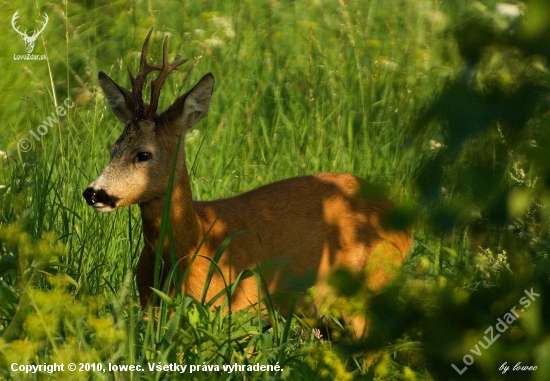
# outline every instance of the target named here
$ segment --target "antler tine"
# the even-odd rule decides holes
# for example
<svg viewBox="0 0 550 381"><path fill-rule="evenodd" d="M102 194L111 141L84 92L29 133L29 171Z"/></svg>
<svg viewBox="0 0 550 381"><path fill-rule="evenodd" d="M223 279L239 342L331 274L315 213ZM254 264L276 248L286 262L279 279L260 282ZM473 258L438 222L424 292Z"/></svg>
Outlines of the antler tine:
<svg viewBox="0 0 550 381"><path fill-rule="evenodd" d="M166 36L164 41L163 48L163 64L159 76L151 82L151 103L148 109L147 114L147 119L153 118L156 114L161 88L168 75L178 67L189 60L188 58L170 63L168 62L167 53L167 49L168 37Z"/></svg>
<svg viewBox="0 0 550 381"><path fill-rule="evenodd" d="M144 42L140 59L140 64L139 71L136 77L133 76L130 66L128 66L128 70L130 78L132 89L136 103L136 116L140 116L143 115L144 109L144 103L142 94L143 88L144 83L148 74L153 71L162 69L159 65L149 65L146 57L148 46L149 40L152 33L153 29L151 28Z"/></svg>
<svg viewBox="0 0 550 381"><path fill-rule="evenodd" d="M21 32L17 26L15 24L16 20L19 18L18 11L16 11L13 16L12 19L11 24L14 30L19 34L24 37L28 37L26 33L26 29L24 32Z"/></svg>
<svg viewBox="0 0 550 381"><path fill-rule="evenodd" d="M44 22L41 29L39 30L33 30L33 34L32 37L36 37L41 34L44 30L47 24L48 24L49 18L47 14L44 14Z"/></svg>

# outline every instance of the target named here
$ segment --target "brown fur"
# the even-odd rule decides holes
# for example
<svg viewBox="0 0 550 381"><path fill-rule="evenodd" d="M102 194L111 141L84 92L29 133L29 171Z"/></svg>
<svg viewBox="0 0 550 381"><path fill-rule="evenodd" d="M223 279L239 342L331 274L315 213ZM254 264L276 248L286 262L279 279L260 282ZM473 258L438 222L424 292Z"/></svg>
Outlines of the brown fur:
<svg viewBox="0 0 550 381"><path fill-rule="evenodd" d="M195 258L181 292L200 299L211 262L203 257L212 259L222 242L232 233L243 232L234 238L218 263L222 274L215 272L208 291L207 300L217 294L242 271L278 258L277 269L266 274L270 292L285 288L285 274L312 275L322 295L329 293L325 278L337 267L345 267L356 273L366 270L368 286L376 291L393 277L411 246L411 232L387 230L381 226L381 218L393 205L387 198L366 198L361 196L361 189L367 186L361 179L349 174L325 174L297 177L270 184L232 198L203 202L193 201L185 160L183 139L178 154L170 207L170 220L181 275ZM167 111L151 120L134 119L132 93L120 87L104 74L100 72L99 81L110 106L125 125L125 130L111 150L111 161L100 176L84 193L88 203L102 211L138 203L141 211L145 245L138 264L136 277L142 306L146 307L151 300L155 269L155 255L159 242L160 223L173 161L180 136L201 119L208 109L214 81L210 74L202 78L192 90L175 101ZM232 299L232 309L242 308L258 301L256 282L253 277L243 281ZM163 279L172 267L168 239L163 244ZM138 152L150 152L153 158L143 162L136 159ZM197 254L197 247L210 229L204 243ZM107 199L102 202L99 191Z"/></svg>

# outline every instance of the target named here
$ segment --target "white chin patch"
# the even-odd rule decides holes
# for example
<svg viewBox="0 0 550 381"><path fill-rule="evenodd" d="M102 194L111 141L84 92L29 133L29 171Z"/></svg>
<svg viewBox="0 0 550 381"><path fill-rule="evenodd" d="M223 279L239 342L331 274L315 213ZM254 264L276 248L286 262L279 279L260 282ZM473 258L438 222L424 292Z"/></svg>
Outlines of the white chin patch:
<svg viewBox="0 0 550 381"><path fill-rule="evenodd" d="M93 209L100 212L110 212L117 208L115 208L111 206L100 203L96 203L91 207L95 208Z"/></svg>

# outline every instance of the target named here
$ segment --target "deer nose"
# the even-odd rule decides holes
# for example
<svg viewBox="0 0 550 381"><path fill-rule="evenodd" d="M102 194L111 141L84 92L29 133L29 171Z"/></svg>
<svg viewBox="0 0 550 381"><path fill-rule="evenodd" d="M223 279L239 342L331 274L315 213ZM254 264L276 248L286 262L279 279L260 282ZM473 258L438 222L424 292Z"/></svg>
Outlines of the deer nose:
<svg viewBox="0 0 550 381"><path fill-rule="evenodd" d="M98 201L97 197L97 193L93 188L89 187L84 190L83 194L82 194L86 201L88 205L92 206Z"/></svg>
<svg viewBox="0 0 550 381"><path fill-rule="evenodd" d="M92 186L85 189L82 195L86 200L87 204L95 208L102 208L107 207L113 209L117 207L117 203L120 199L117 197L109 195L105 190L101 189L96 190Z"/></svg>

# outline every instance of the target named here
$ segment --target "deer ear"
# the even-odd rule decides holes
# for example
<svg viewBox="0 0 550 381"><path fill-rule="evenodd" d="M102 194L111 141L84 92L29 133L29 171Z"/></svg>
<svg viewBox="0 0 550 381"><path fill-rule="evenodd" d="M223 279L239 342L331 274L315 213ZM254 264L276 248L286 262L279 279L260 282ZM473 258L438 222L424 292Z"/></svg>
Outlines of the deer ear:
<svg viewBox="0 0 550 381"><path fill-rule="evenodd" d="M109 107L121 122L125 124L128 121L134 116L135 104L134 98L132 92L118 85L108 76L103 72L99 72L98 79L99 84L108 102Z"/></svg>
<svg viewBox="0 0 550 381"><path fill-rule="evenodd" d="M195 86L195 87L179 98L162 114L168 124L178 128L185 128L185 132L203 118L208 110L214 86L214 78L212 74L208 72Z"/></svg>

